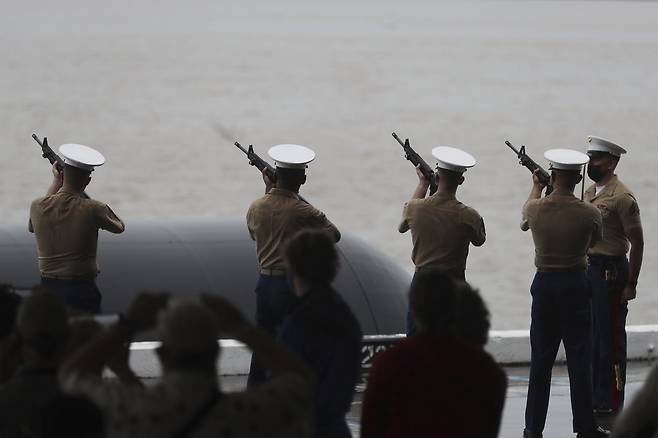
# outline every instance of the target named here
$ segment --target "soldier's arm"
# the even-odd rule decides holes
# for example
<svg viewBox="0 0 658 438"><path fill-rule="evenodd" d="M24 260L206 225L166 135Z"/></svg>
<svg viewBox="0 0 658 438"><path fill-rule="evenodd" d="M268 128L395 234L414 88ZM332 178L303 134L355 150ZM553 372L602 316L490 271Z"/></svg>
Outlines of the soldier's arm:
<svg viewBox="0 0 658 438"><path fill-rule="evenodd" d="M425 198L428 189L430 185L430 181L424 176L420 169L420 163L416 168L416 173L418 177L419 181L412 195L411 199L421 199Z"/></svg>
<svg viewBox="0 0 658 438"><path fill-rule="evenodd" d="M58 170L56 162L52 167L53 179L47 191L46 196L50 196L58 192L61 187L62 187L63 183L63 173Z"/></svg>
<svg viewBox="0 0 658 438"><path fill-rule="evenodd" d="M409 203L405 203L402 214L402 219L398 227L398 232L403 233L407 232L410 228L408 221L408 217L409 217L408 213Z"/></svg>
<svg viewBox="0 0 658 438"><path fill-rule="evenodd" d="M531 190L528 197L528 201L541 198L542 191L545 186L541 183L540 176L540 170L538 169L533 173L532 182L533 182Z"/></svg>
<svg viewBox="0 0 658 438"><path fill-rule="evenodd" d="M253 216L253 208L251 205L247 212L246 217L247 228L251 239L255 241L255 235L253 230L253 226L252 224L254 223Z"/></svg>
<svg viewBox="0 0 658 438"><path fill-rule="evenodd" d="M98 203L95 208L95 214L97 226L98 228L117 234L122 233L125 229L125 225L121 219L116 215L108 205L102 203Z"/></svg>
<svg viewBox="0 0 658 438"><path fill-rule="evenodd" d="M626 300L631 300L635 298L636 292L636 287L642 263L643 257L644 241L639 208L636 200L633 195L628 194L620 198L616 206L616 210L618 214L625 232L626 236L630 243L628 283L623 293Z"/></svg>
<svg viewBox="0 0 658 438"><path fill-rule="evenodd" d="M527 200L523 207L522 216L522 220L520 225L521 231L527 231L530 227L528 219L528 206L535 200L540 199L544 186L541 182L540 177L539 178L540 172L538 168L533 174L532 180L533 184Z"/></svg>
<svg viewBox="0 0 658 438"><path fill-rule="evenodd" d="M531 214L529 210L534 202L533 201L535 200L527 200L522 209L522 217L520 225L521 230L525 232L529 230L530 228L530 218Z"/></svg>
<svg viewBox="0 0 658 438"><path fill-rule="evenodd" d="M328 220L324 214L325 213L321 213L323 220L324 223L323 228L334 238L334 242L339 242L341 238L341 234L337 227L330 221Z"/></svg>
<svg viewBox="0 0 658 438"><path fill-rule="evenodd" d="M634 227L627 232L627 238L629 239L631 247L629 255L629 272L627 289L632 286L632 291L630 290L625 294L627 300L635 298L635 291L641 268L643 258L644 240L642 226L638 227Z"/></svg>
<svg viewBox="0 0 658 438"><path fill-rule="evenodd" d="M485 225L482 217L477 214L473 228L474 232L471 242L474 246L478 247L483 245L486 240L486 234Z"/></svg>
<svg viewBox="0 0 658 438"><path fill-rule="evenodd" d="M323 212L317 209L307 202L303 202L298 205L302 212L303 224L301 225L323 230L332 236L335 242L340 242L341 234L337 227L330 221Z"/></svg>

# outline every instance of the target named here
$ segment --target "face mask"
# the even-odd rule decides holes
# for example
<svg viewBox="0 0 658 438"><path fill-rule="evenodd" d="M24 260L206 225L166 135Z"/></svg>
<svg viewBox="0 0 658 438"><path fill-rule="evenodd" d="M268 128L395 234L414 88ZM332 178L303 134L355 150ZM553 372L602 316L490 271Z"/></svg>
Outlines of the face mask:
<svg viewBox="0 0 658 438"><path fill-rule="evenodd" d="M601 168L593 166L592 167L591 165L587 167L587 173L589 178L595 182L598 182L602 180L604 176L604 172Z"/></svg>

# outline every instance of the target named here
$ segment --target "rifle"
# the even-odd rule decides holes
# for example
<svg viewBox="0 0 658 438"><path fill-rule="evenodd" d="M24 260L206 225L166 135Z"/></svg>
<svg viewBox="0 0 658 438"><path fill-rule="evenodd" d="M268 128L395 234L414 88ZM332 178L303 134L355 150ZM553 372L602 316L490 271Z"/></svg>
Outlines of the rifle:
<svg viewBox="0 0 658 438"><path fill-rule="evenodd" d="M41 146L42 150L42 157L48 159L51 165L57 163L57 168L61 173L64 168L64 161L52 150L48 144L47 137L44 136L43 143L34 132L31 137Z"/></svg>
<svg viewBox="0 0 658 438"><path fill-rule="evenodd" d="M530 172L534 174L535 170L539 169L538 177L540 181L546 188L546 195L548 195L553 191L553 187L550 183L550 174L526 154L524 145L521 146L520 150L517 150L510 142L506 140L505 143L517 156L519 160L519 164L527 168Z"/></svg>
<svg viewBox="0 0 658 438"><path fill-rule="evenodd" d="M420 170L422 174L429 182L429 191L430 195L434 194L438 189L434 172L424 159L411 147L408 137L403 143L394 131L392 135L402 147L405 153L405 158L411 162L416 167L420 166Z"/></svg>
<svg viewBox="0 0 658 438"><path fill-rule="evenodd" d="M249 161L249 164L258 168L262 173L265 169L266 174L273 184L276 180L276 171L271 165L261 158L255 153L253 149L253 145L249 145L248 150L245 150L237 140L234 144L242 151L245 153Z"/></svg>
<svg viewBox="0 0 658 438"><path fill-rule="evenodd" d="M42 142L34 132L31 137L41 146L42 150L42 157L48 159L51 165L56 164L57 169L60 173L64 171L65 162L62 158L53 151L48 144L47 137L44 137ZM90 199L90 197L83 191L81 195L83 199Z"/></svg>

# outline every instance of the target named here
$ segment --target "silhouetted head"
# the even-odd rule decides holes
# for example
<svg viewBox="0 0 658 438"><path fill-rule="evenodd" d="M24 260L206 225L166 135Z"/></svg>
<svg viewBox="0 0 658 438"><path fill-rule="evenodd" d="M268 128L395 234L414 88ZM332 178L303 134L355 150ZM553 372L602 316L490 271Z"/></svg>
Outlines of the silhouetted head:
<svg viewBox="0 0 658 438"><path fill-rule="evenodd" d="M469 344L484 347L488 340L488 335L490 327L490 314L486 305L482 297L479 292L471 287L468 283L461 281L457 281L456 320L456 331L457 335Z"/></svg>
<svg viewBox="0 0 658 438"><path fill-rule="evenodd" d="M165 372L178 371L188 371L205 373L211 375L216 375L216 361L219 354L218 333L217 322L213 313L208 309L195 301L187 299L170 300L167 308L159 316L157 331L161 337L162 343L157 352Z"/></svg>
<svg viewBox="0 0 658 438"><path fill-rule="evenodd" d="M285 251L285 256L290 273L300 279L308 286L312 286L331 283L334 279L337 273L339 266L338 254L336 248L333 238L327 233L322 231L307 229L299 232L292 237L287 244Z"/></svg>
<svg viewBox="0 0 658 438"><path fill-rule="evenodd" d="M16 323L17 330L23 349L24 361L47 362L57 363L65 352L70 332L66 308L62 300L57 296L44 290L36 289L27 297L23 300L19 308Z"/></svg>
<svg viewBox="0 0 658 438"><path fill-rule="evenodd" d="M469 344L481 347L485 345L488 339L489 321L489 313L484 302L478 292L465 282L454 279L437 271L423 271L417 273L410 289L409 298L409 303L411 314L420 332L438 332L451 333Z"/></svg>
<svg viewBox="0 0 658 438"><path fill-rule="evenodd" d="M105 436L104 429L105 422L102 411L91 401L85 397L77 395L61 394L52 400L44 411L45 415L41 437L44 438L102 438Z"/></svg>

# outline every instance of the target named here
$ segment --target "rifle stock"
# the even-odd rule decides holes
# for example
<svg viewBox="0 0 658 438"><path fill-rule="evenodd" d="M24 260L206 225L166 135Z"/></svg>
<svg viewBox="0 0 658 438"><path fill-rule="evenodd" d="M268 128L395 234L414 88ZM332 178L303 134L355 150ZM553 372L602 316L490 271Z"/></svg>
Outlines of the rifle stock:
<svg viewBox="0 0 658 438"><path fill-rule="evenodd" d="M416 168L420 165L419 169L423 175L429 182L429 192L432 196L438 189L434 172L424 159L411 147L408 137L403 143L394 131L392 135L402 147L405 153L405 158L411 162Z"/></svg>

